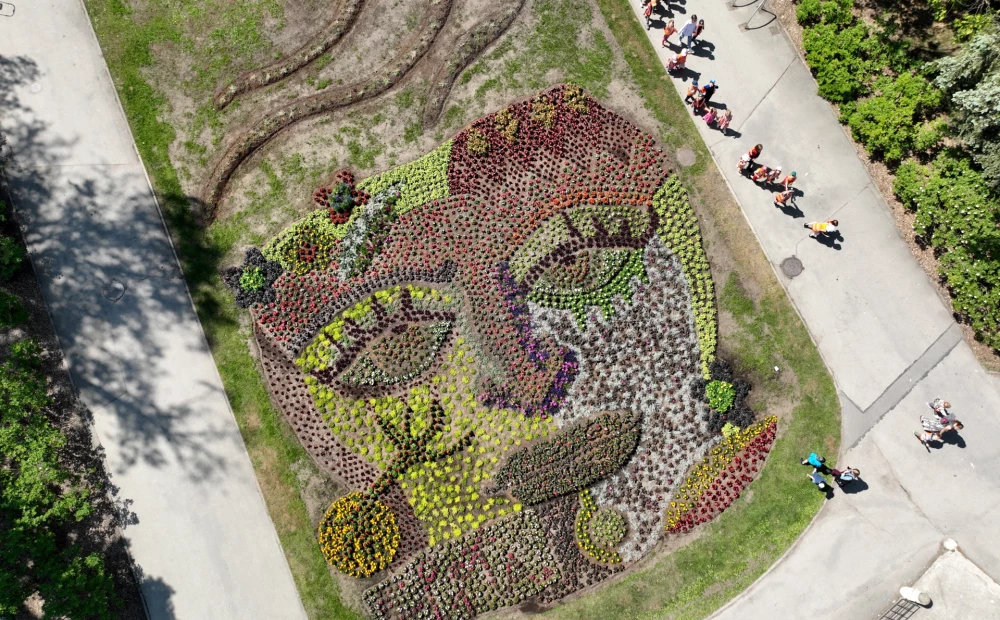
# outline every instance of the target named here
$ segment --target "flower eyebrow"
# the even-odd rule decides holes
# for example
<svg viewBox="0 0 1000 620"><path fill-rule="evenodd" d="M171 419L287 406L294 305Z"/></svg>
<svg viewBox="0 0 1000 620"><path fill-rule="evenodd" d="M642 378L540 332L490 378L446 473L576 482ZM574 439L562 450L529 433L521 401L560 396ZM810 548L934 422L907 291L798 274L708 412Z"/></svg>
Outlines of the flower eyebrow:
<svg viewBox="0 0 1000 620"><path fill-rule="evenodd" d="M558 214L565 226L567 238L538 254L537 249L533 256L529 248L530 238L524 247L529 258L521 259L521 268L525 267L530 257L531 266L524 270L519 280L521 287L529 288L557 259L572 254L586 248L602 247L641 248L655 235L659 221L659 216L654 209L631 205L613 205L614 210L629 210L645 216L645 225L638 231L632 226L635 222L622 213L613 213L609 215L621 215L617 232L611 233L601 213L592 213L586 222L593 228L592 235L581 229L581 222L574 222L571 212L577 209L563 211ZM591 207L580 206L581 211L592 211Z"/></svg>
<svg viewBox="0 0 1000 620"><path fill-rule="evenodd" d="M452 261L446 260L436 269L398 270L391 273L360 284L331 302L329 306L315 315L302 329L299 333L307 335L301 342L296 342L290 351L292 358L298 358L307 346L315 339L319 331L347 309L380 291L399 285L409 284L430 286L451 283L457 272L457 265Z"/></svg>

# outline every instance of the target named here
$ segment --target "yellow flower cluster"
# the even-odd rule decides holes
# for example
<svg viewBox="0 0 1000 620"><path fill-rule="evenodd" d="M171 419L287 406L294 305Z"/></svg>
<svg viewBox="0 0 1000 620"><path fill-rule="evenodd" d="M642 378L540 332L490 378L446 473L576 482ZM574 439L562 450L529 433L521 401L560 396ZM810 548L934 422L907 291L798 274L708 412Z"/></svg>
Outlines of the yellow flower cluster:
<svg viewBox="0 0 1000 620"><path fill-rule="evenodd" d="M497 130L502 134L509 143L513 143L516 139L519 126L519 121L508 108L498 111L495 116L495 122Z"/></svg>
<svg viewBox="0 0 1000 620"><path fill-rule="evenodd" d="M388 566L397 553L400 542L400 535L396 517L388 506L368 494L357 491L340 498L332 503L320 524L318 533L321 549L327 561L341 572L356 577L368 577Z"/></svg>
<svg viewBox="0 0 1000 620"><path fill-rule="evenodd" d="M600 547L593 543L590 534L590 524L598 508L588 488L579 493L581 507L577 515L575 524L577 543L584 552L597 562L608 563L618 563L623 560L617 552Z"/></svg>
<svg viewBox="0 0 1000 620"><path fill-rule="evenodd" d="M691 510L717 477L729 463L755 439L776 425L778 419L774 416L770 416L723 439L702 462L694 468L683 486L679 489L674 501L670 502L666 516L666 526L668 530L678 525L686 513Z"/></svg>

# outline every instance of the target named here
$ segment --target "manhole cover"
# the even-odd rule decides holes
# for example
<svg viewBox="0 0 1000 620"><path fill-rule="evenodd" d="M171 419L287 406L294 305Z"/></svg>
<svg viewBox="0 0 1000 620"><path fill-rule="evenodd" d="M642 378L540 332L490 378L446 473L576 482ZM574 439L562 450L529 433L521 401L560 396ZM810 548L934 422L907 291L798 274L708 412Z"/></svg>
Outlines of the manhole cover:
<svg viewBox="0 0 1000 620"><path fill-rule="evenodd" d="M126 290L125 284L114 278L107 286L104 291L104 296L112 302L116 302L122 298Z"/></svg>
<svg viewBox="0 0 1000 620"><path fill-rule="evenodd" d="M797 257L793 256L783 260L780 266L783 273L789 278L793 278L801 274L804 268L802 262Z"/></svg>
<svg viewBox="0 0 1000 620"><path fill-rule="evenodd" d="M679 149L676 154L679 164L684 167L690 167L696 162L696 153L690 148L684 147Z"/></svg>

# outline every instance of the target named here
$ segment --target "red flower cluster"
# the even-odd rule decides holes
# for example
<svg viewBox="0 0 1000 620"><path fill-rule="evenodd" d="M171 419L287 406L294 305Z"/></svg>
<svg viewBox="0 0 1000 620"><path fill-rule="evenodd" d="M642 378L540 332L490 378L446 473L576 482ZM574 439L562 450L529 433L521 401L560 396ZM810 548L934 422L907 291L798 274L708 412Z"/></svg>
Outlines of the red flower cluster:
<svg viewBox="0 0 1000 620"><path fill-rule="evenodd" d="M696 503L673 525L666 530L671 533L684 533L716 517L727 508L737 499L748 484L753 481L758 471L762 468L776 436L776 421L771 421L764 430L751 440L740 453L736 455L703 492Z"/></svg>

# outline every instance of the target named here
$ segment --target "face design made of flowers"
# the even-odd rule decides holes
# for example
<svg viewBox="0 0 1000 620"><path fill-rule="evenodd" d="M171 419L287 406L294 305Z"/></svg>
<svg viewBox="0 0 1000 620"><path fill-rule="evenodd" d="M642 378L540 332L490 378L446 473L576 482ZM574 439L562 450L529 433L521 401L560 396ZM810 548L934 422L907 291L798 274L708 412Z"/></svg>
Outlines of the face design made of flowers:
<svg viewBox="0 0 1000 620"><path fill-rule="evenodd" d="M240 304L251 309L264 373L273 396L313 459L353 490L333 503L319 527L318 540L329 563L350 576L376 578L363 597L373 617L467 617L530 599L546 604L622 570L649 553L675 522L668 515L688 471L722 439L703 396L716 345L714 294L696 220L669 163L652 139L572 86L559 86L479 120L420 160L358 183L346 171L313 195L317 208L224 275Z"/></svg>

